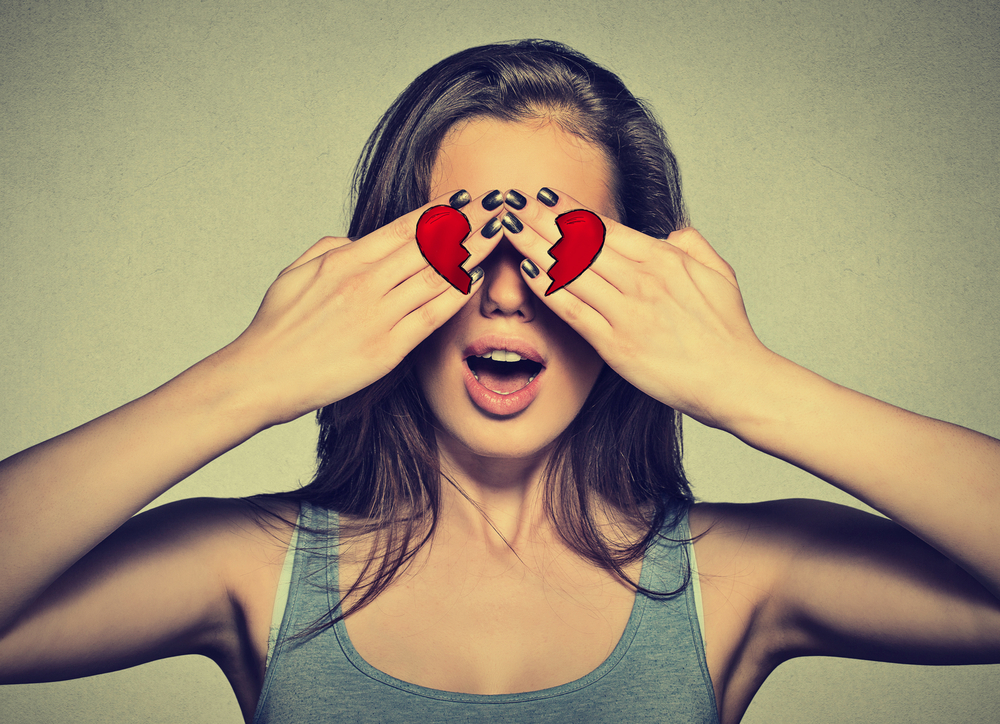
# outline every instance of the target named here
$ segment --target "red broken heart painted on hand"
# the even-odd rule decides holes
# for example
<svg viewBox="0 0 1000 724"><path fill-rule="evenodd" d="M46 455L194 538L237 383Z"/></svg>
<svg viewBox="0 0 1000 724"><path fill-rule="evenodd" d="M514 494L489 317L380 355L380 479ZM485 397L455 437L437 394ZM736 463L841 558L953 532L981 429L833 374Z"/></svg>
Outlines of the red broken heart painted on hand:
<svg viewBox="0 0 1000 724"><path fill-rule="evenodd" d="M544 296L547 296L573 281L583 273L596 259L604 245L606 229L602 220L594 213L583 209L579 209L560 214L555 221L562 236L547 252L556 260L547 272L552 281Z"/></svg>
<svg viewBox="0 0 1000 724"><path fill-rule="evenodd" d="M463 244L471 229L468 219L459 211L451 206L439 205L426 210L418 220L415 234L419 250L430 265L449 283L464 294L468 294L472 284L471 276L460 266L471 256Z"/></svg>
<svg viewBox="0 0 1000 724"><path fill-rule="evenodd" d="M471 276L460 266L471 256L463 244L471 229L468 219L458 210L446 205L439 205L426 210L418 220L415 234L419 250L430 265L449 283L464 294L468 294L471 288ZM588 210L579 209L559 215L555 220L562 237L547 252L556 260L547 272L552 281L545 294L547 296L579 277L596 259L603 247L606 230L601 218Z"/></svg>

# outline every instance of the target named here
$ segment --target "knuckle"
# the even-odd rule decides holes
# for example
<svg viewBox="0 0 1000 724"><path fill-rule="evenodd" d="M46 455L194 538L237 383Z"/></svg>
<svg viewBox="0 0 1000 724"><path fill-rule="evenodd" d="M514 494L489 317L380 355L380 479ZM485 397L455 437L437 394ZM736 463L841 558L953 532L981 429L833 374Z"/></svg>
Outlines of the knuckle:
<svg viewBox="0 0 1000 724"><path fill-rule="evenodd" d="M343 259L339 255L327 252L319 258L319 267L320 273L325 275L339 273L344 267Z"/></svg>
<svg viewBox="0 0 1000 724"><path fill-rule="evenodd" d="M420 281L435 290L444 289L448 284L446 280L432 267L428 265L421 270L420 275Z"/></svg>
<svg viewBox="0 0 1000 724"><path fill-rule="evenodd" d="M440 313L434 305L425 304L416 311L418 322L422 328L435 329L443 322Z"/></svg>
<svg viewBox="0 0 1000 724"><path fill-rule="evenodd" d="M564 301L561 315L565 321L571 324L580 321L583 315L583 303L578 299L571 295L566 295L567 298Z"/></svg>
<svg viewBox="0 0 1000 724"><path fill-rule="evenodd" d="M662 278L657 274L641 271L635 276L635 288L638 297L646 299L660 295L665 286Z"/></svg>
<svg viewBox="0 0 1000 724"><path fill-rule="evenodd" d="M674 269L683 264L683 259L677 248L666 244L661 244L653 247L651 257L655 268L660 269Z"/></svg>
<svg viewBox="0 0 1000 724"><path fill-rule="evenodd" d="M310 251L320 255L339 248L350 241L348 239L340 237L324 236L314 244Z"/></svg>
<svg viewBox="0 0 1000 724"><path fill-rule="evenodd" d="M393 240L401 242L407 240L413 236L413 228L410 227L412 223L407 214L390 222L387 228Z"/></svg>
<svg viewBox="0 0 1000 724"><path fill-rule="evenodd" d="M622 335L618 337L617 342L614 348L619 359L633 360L640 356L638 345L631 339L627 338Z"/></svg>
<svg viewBox="0 0 1000 724"><path fill-rule="evenodd" d="M367 274L362 273L350 273L346 274L337 274L331 285L327 287L330 301L337 306L354 306L358 298L365 294L371 287L370 281Z"/></svg>

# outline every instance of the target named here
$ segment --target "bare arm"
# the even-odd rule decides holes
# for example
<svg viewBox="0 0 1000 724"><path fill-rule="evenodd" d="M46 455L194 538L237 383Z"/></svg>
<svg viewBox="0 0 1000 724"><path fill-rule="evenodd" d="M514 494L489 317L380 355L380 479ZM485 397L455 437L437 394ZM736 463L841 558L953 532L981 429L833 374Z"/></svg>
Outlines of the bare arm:
<svg viewBox="0 0 1000 724"><path fill-rule="evenodd" d="M707 657L724 723L738 721L759 687L775 667L794 656L836 656L915 664L966 664L1000 662L1000 606L993 595L960 567L893 521L851 508L815 500L784 500L750 504L699 504L691 513L692 534L700 536L695 544L704 609Z"/></svg>
<svg viewBox="0 0 1000 724"><path fill-rule="evenodd" d="M117 531L139 510L190 473L265 428L286 422L358 391L388 373L430 332L449 318L470 298L453 288L427 264L413 239L417 219L430 203L355 242L340 238L323 238L280 275L271 286L250 327L234 342L149 394L83 426L5 460L0 466L0 672L7 680L36 680L53 676L75 676L204 645L204 630L219 634L220 618L237 623L232 593L242 573L234 573L228 559L208 552L229 544L226 508L152 510ZM466 210L474 231L466 245L473 267L499 242L477 233L494 214L475 202ZM90 647L98 631L104 644Z"/></svg>
<svg viewBox="0 0 1000 724"><path fill-rule="evenodd" d="M147 395L74 430L15 455L0 464L0 581L0 632L8 628L33 600L66 570L153 499L203 465L256 433L264 424L255 420L221 357L214 355Z"/></svg>
<svg viewBox="0 0 1000 724"><path fill-rule="evenodd" d="M1000 561L995 544L1000 536L1000 443L990 437L903 410L832 383L766 349L751 328L733 270L694 228L674 232L664 241L651 238L606 218L606 245L588 269L565 288L546 297L547 275L524 279L540 298L585 337L617 372L651 396L704 423L728 431L750 445L811 472L884 513L970 572L996 595L1000 593ZM521 252L539 263L554 239L552 215L580 204L564 195L554 210L532 201L519 214L529 228L511 238Z"/></svg>
<svg viewBox="0 0 1000 724"><path fill-rule="evenodd" d="M588 269L564 288L547 297L548 276L523 277L539 298L584 336L618 373L651 396L708 425L727 431L754 447L803 468L874 507L894 522L832 505L805 502L711 508L691 520L705 536L697 543L699 570L707 573L706 622L709 662L726 721L737 721L759 684L780 660L799 655L821 654L913 662L1000 662L1000 442L973 431L911 413L835 384L771 352L758 340L748 321L734 272L694 229L681 229L658 241L605 218L606 245ZM560 204L551 210L531 201L519 214L526 228L511 241L539 267L555 239L553 215L580 205L560 193ZM720 591L713 616L708 598Z"/></svg>
<svg viewBox="0 0 1000 724"><path fill-rule="evenodd" d="M1000 561L996 544L1000 537L1000 441L958 426L914 414L840 386L773 354L761 366L744 410L725 421L724 427L752 446L786 460L814 474L877 509L965 569L996 596L1000 596Z"/></svg>

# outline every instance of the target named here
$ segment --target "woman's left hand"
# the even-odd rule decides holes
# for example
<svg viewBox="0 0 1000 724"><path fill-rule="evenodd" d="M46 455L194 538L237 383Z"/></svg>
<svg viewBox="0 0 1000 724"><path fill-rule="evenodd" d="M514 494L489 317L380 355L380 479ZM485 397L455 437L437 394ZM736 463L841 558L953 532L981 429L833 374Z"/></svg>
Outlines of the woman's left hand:
<svg viewBox="0 0 1000 724"><path fill-rule="evenodd" d="M739 634L748 651L762 652L770 662L806 653L928 664L1000 662L1000 557L997 552L1000 511L1000 441L960 427L912 413L835 384L767 350L751 329L733 271L694 229L681 229L661 242L601 216L607 228L604 247L592 265L570 284L546 297L548 274L522 278L544 303L583 336L620 375L647 394L704 423L725 429L750 445L808 471L884 514L890 521L827 503L790 501L746 507L725 506L709 510L698 532L715 530L699 551L699 564L706 572L716 560L715 576L738 578L741 592L717 600L716 609L743 610L755 625ZM559 237L555 216L583 206L564 195L552 210L533 200L517 213L525 228L506 237L542 271L552 267L548 251Z"/></svg>
<svg viewBox="0 0 1000 724"><path fill-rule="evenodd" d="M740 413L734 406L747 398L747 388L767 367L774 355L758 340L748 320L734 271L693 227L672 232L666 240L655 239L598 214L606 227L605 245L589 268L566 286L545 297L551 278L544 272L554 265L548 249L561 237L555 221L558 215L584 206L558 190L559 201L551 208L525 194L529 199L523 210L510 209L525 224L522 232L506 234L511 243L541 271L534 279L521 269L527 285L558 315L588 341L614 370L642 391L707 425L726 428L727 421Z"/></svg>

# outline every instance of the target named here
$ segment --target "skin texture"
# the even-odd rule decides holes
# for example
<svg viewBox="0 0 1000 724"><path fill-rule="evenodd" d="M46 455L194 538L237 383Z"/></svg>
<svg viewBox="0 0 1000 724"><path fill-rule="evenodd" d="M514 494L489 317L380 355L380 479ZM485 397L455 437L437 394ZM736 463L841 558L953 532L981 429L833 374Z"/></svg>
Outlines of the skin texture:
<svg viewBox="0 0 1000 724"><path fill-rule="evenodd" d="M414 683L462 692L497 693L545 688L578 678L599 665L621 636L635 595L622 581L571 556L549 525L541 506L541 474L550 446L581 405L604 363L663 403L808 471L866 502L893 520L817 501L777 501L747 505L701 504L690 514L704 599L707 658L723 722L736 723L772 668L795 655L835 655L917 663L1000 662L1000 564L996 554L1000 445L988 437L900 410L829 382L766 349L752 332L733 271L694 229L679 230L661 242L617 224L600 151L551 123L513 124L477 119L452 129L438 155L431 202L359 241L325 237L277 277L251 326L234 342L142 399L0 463L0 552L0 597L0 682L25 682L84 676L182 653L210 655L228 676L249 721L259 694L272 604L291 526L263 520L243 501L192 500L131 516L192 471L265 428L294 418L369 385L416 347L418 376L435 416L446 483L436 538L381 597L346 621L354 646L373 666ZM529 407L514 416L488 415L473 403L462 381L462 351L472 338L492 333L522 337L546 355L545 382ZM468 270L480 263L486 274L465 297L427 266L412 237L420 213L464 188L471 194ZM607 227L606 246L592 266L566 287L545 298L557 215L578 207L598 213ZM517 188L527 203L486 211L481 200L495 189ZM344 554L342 581L357 575L367 541L357 538ZM485 239L480 229L509 211L524 227ZM543 185L560 196L553 208L534 200ZM530 279L519 266L529 257L543 273ZM290 521L297 511L285 506L274 511Z"/></svg>

